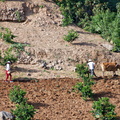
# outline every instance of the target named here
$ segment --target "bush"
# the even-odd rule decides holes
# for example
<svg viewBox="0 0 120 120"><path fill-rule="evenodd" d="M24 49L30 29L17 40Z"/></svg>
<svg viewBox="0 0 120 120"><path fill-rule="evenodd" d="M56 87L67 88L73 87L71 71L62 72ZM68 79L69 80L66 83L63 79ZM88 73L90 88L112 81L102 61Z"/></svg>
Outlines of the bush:
<svg viewBox="0 0 120 120"><path fill-rule="evenodd" d="M7 49L4 53L4 56L1 55L1 51L0 54L0 65L4 65L8 62L6 61L11 61L13 63L17 61L17 57L14 57L16 56L12 54L12 50L11 49Z"/></svg>
<svg viewBox="0 0 120 120"><path fill-rule="evenodd" d="M24 104L16 105L16 109L15 110L11 110L12 114L15 116L15 120L31 120L32 119L34 115L36 110L34 108L32 105L28 105L27 103Z"/></svg>
<svg viewBox="0 0 120 120"><path fill-rule="evenodd" d="M109 98L105 97L101 98L100 97L98 101L94 101L93 106L92 105L93 110L90 112L92 112L94 117L101 120L115 120L116 118L116 113L114 112L115 108L115 106L109 103Z"/></svg>
<svg viewBox="0 0 120 120"><path fill-rule="evenodd" d="M76 74L77 72L79 76L82 77L83 76L87 76L88 78L89 74L89 71L87 66L86 68L86 64L77 64L76 67Z"/></svg>
<svg viewBox="0 0 120 120"><path fill-rule="evenodd" d="M0 1L5 2L7 0L0 0Z"/></svg>
<svg viewBox="0 0 120 120"><path fill-rule="evenodd" d="M64 40L68 42L71 42L74 41L77 37L78 39L78 35L79 36L77 32L72 29L73 30L68 31L68 35L64 35Z"/></svg>
<svg viewBox="0 0 120 120"><path fill-rule="evenodd" d="M11 43L15 43L11 40L13 39L17 36L13 35L9 28L2 28L4 27L0 28L4 31L0 33L0 38L2 39L6 42Z"/></svg>
<svg viewBox="0 0 120 120"><path fill-rule="evenodd" d="M120 14L120 4L119 0L52 0L57 3L56 4L60 6L60 10L61 10L63 17L64 15L63 22L63 26L66 26L70 24L74 24L78 25L78 26L83 28L88 31L95 33L101 34L101 36L105 39L110 42L111 40L114 44L114 48L113 51L115 52L119 52L120 50L120 41L119 43L120 37L120 22L119 18ZM68 40L69 42L69 37Z"/></svg>
<svg viewBox="0 0 120 120"><path fill-rule="evenodd" d="M87 98L93 98L92 88L91 90L90 85L84 85L84 83L80 82L78 83L73 87L77 90L79 90L77 91L82 93L82 97L85 101Z"/></svg>
<svg viewBox="0 0 120 120"><path fill-rule="evenodd" d="M91 87L88 85L84 86L83 87L81 90L82 96L85 101L87 98L92 98L93 100L93 95Z"/></svg>
<svg viewBox="0 0 120 120"><path fill-rule="evenodd" d="M19 43L15 43L11 45L10 48L10 49L14 50L17 54L21 52L26 51L24 50L25 46L29 46L26 44Z"/></svg>
<svg viewBox="0 0 120 120"><path fill-rule="evenodd" d="M83 83L81 82L77 83L73 88L75 88L75 90L79 91L77 92L81 92L81 91L83 87Z"/></svg>
<svg viewBox="0 0 120 120"><path fill-rule="evenodd" d="M21 89L20 86L14 86L13 89L10 90L10 92L9 97L11 101L17 103L16 108L15 110L11 110L12 114L15 116L15 120L31 120L32 119L34 115L36 110L34 108L32 105L27 104L27 99L23 97L26 95L26 92Z"/></svg>
<svg viewBox="0 0 120 120"><path fill-rule="evenodd" d="M13 89L10 90L10 92L9 97L11 101L17 103L18 104L22 103L25 104L27 100L27 99L23 97L26 95L26 92L21 89L20 90L20 86L14 86Z"/></svg>
<svg viewBox="0 0 120 120"><path fill-rule="evenodd" d="M15 14L18 22L21 22L21 18L20 13L19 11L16 11Z"/></svg>
<svg viewBox="0 0 120 120"><path fill-rule="evenodd" d="M92 76L89 76L88 66L87 68L86 65L87 64L77 64L76 67L76 71L78 74L83 80L83 82L80 82L76 84L73 88L76 88L74 89L82 93L82 96L85 101L87 98L92 98L93 100L93 95L91 87L91 84L92 86L95 82L91 80L92 78Z"/></svg>

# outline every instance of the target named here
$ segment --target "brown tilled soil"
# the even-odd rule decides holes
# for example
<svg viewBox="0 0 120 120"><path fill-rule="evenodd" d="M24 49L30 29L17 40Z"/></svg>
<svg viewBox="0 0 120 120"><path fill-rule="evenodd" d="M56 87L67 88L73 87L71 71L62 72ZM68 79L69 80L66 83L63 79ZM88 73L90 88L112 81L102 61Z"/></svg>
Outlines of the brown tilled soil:
<svg viewBox="0 0 120 120"><path fill-rule="evenodd" d="M23 79L17 79L15 82L11 83L5 83L2 81L0 81L0 111L10 111L10 109L14 109L15 105L11 102L8 96L10 89L12 89L14 85L19 85L23 90L27 91L26 98L28 98L28 103L34 106L36 110L37 110L35 115L34 116L34 120L95 120L91 113L93 101L89 99L86 101L83 100L80 94L72 91L72 87L78 82L81 82L81 79L63 78L55 78L51 79L41 79L37 80ZM102 78L95 79L96 84L92 87L94 94L94 99L96 100L100 97L109 97L112 104L116 105L115 112L117 113L118 119L119 120L120 120L120 77L116 77L112 78L110 77L106 79L102 79Z"/></svg>

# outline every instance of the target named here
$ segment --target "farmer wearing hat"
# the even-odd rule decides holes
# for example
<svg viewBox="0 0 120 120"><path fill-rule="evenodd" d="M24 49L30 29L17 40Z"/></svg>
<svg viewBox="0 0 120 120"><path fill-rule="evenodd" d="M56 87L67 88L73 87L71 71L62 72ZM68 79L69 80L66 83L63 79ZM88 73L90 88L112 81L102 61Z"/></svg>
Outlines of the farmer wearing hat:
<svg viewBox="0 0 120 120"><path fill-rule="evenodd" d="M95 67L95 63L91 61L93 60L89 59L87 65L88 63L88 66L90 74L90 75L94 76L93 75L96 77L97 77L94 71Z"/></svg>
<svg viewBox="0 0 120 120"><path fill-rule="evenodd" d="M9 76L10 78L10 82L14 82L12 80L11 69L11 65L10 67L11 62L9 61L7 61L6 68L6 80L5 80L7 83Z"/></svg>

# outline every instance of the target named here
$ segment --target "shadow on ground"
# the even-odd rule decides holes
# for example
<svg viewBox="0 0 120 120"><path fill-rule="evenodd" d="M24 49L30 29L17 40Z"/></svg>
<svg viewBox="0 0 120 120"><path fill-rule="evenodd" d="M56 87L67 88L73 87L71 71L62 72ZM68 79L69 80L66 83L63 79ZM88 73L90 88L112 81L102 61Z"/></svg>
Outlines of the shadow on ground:
<svg viewBox="0 0 120 120"><path fill-rule="evenodd" d="M11 70L14 72L31 72L29 73L33 72L31 73L36 72L40 72L38 70L32 69L28 69L17 67L15 67Z"/></svg>
<svg viewBox="0 0 120 120"><path fill-rule="evenodd" d="M28 102L28 104L33 105L35 109L39 109L41 107L45 107L46 108L50 105L43 103L36 103Z"/></svg>
<svg viewBox="0 0 120 120"><path fill-rule="evenodd" d="M118 116L117 115L116 120L120 120L120 116Z"/></svg>
<svg viewBox="0 0 120 120"><path fill-rule="evenodd" d="M35 78L30 78L24 77L21 77L13 79L14 82L37 82L39 81Z"/></svg>
<svg viewBox="0 0 120 120"><path fill-rule="evenodd" d="M100 93L95 93L93 96L94 100L98 100L99 98L104 97L115 98L115 94L113 94L110 92L98 92Z"/></svg>
<svg viewBox="0 0 120 120"><path fill-rule="evenodd" d="M107 76L101 77L101 79L103 79L105 81L110 80L114 80L119 79L119 75L115 75L113 76L109 75Z"/></svg>
<svg viewBox="0 0 120 120"><path fill-rule="evenodd" d="M97 45L92 43L82 42L80 43L72 43L72 45L76 45L85 46L91 46L96 47Z"/></svg>

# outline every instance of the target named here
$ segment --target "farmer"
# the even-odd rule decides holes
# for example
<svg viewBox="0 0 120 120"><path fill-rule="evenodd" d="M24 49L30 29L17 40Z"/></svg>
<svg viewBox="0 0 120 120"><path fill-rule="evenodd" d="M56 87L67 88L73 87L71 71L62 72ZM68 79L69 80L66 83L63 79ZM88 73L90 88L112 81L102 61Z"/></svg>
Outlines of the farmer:
<svg viewBox="0 0 120 120"><path fill-rule="evenodd" d="M6 78L5 82L7 82L9 77L10 77L10 82L14 82L12 81L11 68L11 62L9 60L6 65Z"/></svg>
<svg viewBox="0 0 120 120"><path fill-rule="evenodd" d="M93 74L96 78L97 77L94 71L95 67L95 63L91 61L93 60L89 59L87 64L89 69L90 75L93 76Z"/></svg>

